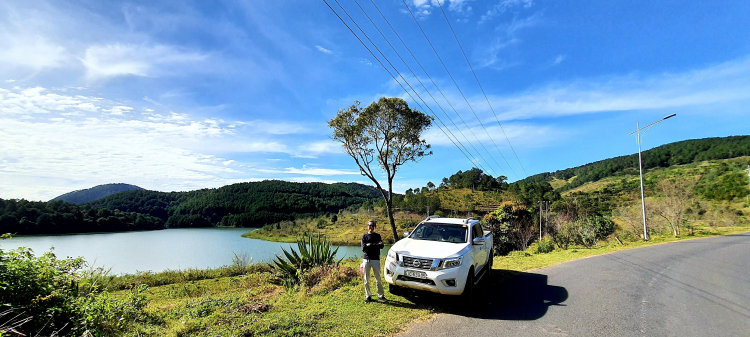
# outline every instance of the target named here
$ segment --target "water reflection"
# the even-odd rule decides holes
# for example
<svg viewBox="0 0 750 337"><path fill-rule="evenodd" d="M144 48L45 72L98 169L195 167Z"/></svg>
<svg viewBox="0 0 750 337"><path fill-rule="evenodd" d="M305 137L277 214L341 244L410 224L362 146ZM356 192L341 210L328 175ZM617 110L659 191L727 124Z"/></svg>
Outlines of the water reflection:
<svg viewBox="0 0 750 337"><path fill-rule="evenodd" d="M173 229L119 233L42 236L21 236L0 242L1 248L8 249L23 246L32 248L36 254L40 254L54 247L55 254L59 257L74 257L81 256L98 266L104 266L111 269L113 274L132 273L139 271L152 271L157 272L169 269L214 268L231 264L233 253L246 254L253 258L253 262L268 261L281 252L281 247L289 247L290 243L280 243L244 238L240 236L251 229L245 228L187 228L185 229ZM339 249L337 257L361 257L360 246L343 246ZM381 253L385 256L388 246Z"/></svg>

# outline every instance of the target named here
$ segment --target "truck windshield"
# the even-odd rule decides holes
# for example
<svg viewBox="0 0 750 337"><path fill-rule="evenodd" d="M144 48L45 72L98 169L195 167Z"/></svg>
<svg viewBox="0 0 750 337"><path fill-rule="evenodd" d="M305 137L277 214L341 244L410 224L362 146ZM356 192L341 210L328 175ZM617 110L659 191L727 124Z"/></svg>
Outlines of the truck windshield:
<svg viewBox="0 0 750 337"><path fill-rule="evenodd" d="M465 243L466 241L468 227L466 225L448 224L437 224L423 223L414 230L410 237L410 238L418 240L426 240L444 242L461 243Z"/></svg>

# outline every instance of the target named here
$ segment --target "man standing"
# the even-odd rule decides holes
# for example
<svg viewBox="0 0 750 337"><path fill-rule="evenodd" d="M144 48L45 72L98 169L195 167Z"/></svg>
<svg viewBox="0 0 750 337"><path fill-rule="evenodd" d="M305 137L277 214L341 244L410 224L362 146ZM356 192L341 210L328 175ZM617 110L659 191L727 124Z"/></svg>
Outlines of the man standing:
<svg viewBox="0 0 750 337"><path fill-rule="evenodd" d="M374 273L376 281L378 294L378 300L382 302L386 301L384 294L381 278L380 251L384 246L380 234L375 233L376 224L373 220L367 222L367 233L363 234L361 240L361 246L364 253L362 265L363 269L365 293L366 296L365 303L369 303L371 300L370 282L370 269L372 269Z"/></svg>

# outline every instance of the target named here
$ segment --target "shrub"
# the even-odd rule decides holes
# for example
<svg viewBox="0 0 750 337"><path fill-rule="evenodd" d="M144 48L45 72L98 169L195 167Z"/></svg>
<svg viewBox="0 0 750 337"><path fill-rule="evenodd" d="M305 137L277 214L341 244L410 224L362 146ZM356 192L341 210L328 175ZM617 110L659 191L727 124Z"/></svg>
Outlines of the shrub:
<svg viewBox="0 0 750 337"><path fill-rule="evenodd" d="M316 239L311 233L306 237L301 237L297 239L298 253L290 245L290 250L282 249L284 256L277 255L271 264L282 282L288 289L300 283L300 276L307 270L315 267L336 264L340 262L335 259L338 248L332 251L330 242L319 234Z"/></svg>
<svg viewBox="0 0 750 337"><path fill-rule="evenodd" d="M142 293L148 288L144 285L133 289L130 296L124 299L112 299L108 292L102 290L102 281L108 278L101 268L88 273L80 270L87 264L82 258L58 259L51 251L37 257L30 248L21 248L8 251L0 250L0 312L13 311L16 316L15 330L30 335L80 335L87 333L94 336L115 335L142 315L142 310L146 303ZM8 331L0 330L0 335Z"/></svg>
<svg viewBox="0 0 750 337"><path fill-rule="evenodd" d="M402 230L407 230L414 227L418 224L418 222L412 219L407 219L405 220L399 224L399 228Z"/></svg>
<svg viewBox="0 0 750 337"><path fill-rule="evenodd" d="M542 240L537 242L537 245L535 250L535 254L542 254L549 253L553 251L554 251L554 243L550 240Z"/></svg>

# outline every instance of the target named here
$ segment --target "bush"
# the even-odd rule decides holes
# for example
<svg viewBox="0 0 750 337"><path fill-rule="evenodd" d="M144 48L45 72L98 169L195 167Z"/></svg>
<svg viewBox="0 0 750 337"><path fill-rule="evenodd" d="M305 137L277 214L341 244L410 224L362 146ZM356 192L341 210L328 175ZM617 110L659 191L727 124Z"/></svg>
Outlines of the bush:
<svg viewBox="0 0 750 337"><path fill-rule="evenodd" d="M578 244L583 245L588 248L594 246L600 240L614 233L615 225L612 220L599 216L581 218L573 222L568 222L562 225L558 231L553 237L554 242L562 249L567 249L570 244Z"/></svg>
<svg viewBox="0 0 750 337"><path fill-rule="evenodd" d="M297 238L298 253L291 246L289 251L282 248L284 256L276 256L271 265L277 273L278 277L288 289L300 283L300 278L306 271L315 267L337 264L341 261L335 261L335 259L338 248L332 251L330 242L319 234L316 239L311 233L306 237Z"/></svg>
<svg viewBox="0 0 750 337"><path fill-rule="evenodd" d="M554 251L554 243L550 240L542 240L537 242L537 245L535 250L535 254L542 254L549 253L553 251Z"/></svg>
<svg viewBox="0 0 750 337"><path fill-rule="evenodd" d="M106 278L106 273L95 272L89 273L80 271L86 264L82 258L58 259L51 251L37 257L30 248L20 248L15 250L6 251L0 250L0 312L12 311L19 313L18 319L27 321L15 329L28 335L81 335L87 332L95 336L106 335L114 335L142 315L142 310L146 303L142 293L148 287L142 286L134 289L129 298L118 300L111 298L108 292L102 291L100 281Z"/></svg>
<svg viewBox="0 0 750 337"><path fill-rule="evenodd" d="M408 220L404 220L400 225L399 223L399 228L402 230L407 230L414 227L418 224L418 222L412 219L406 219Z"/></svg>

